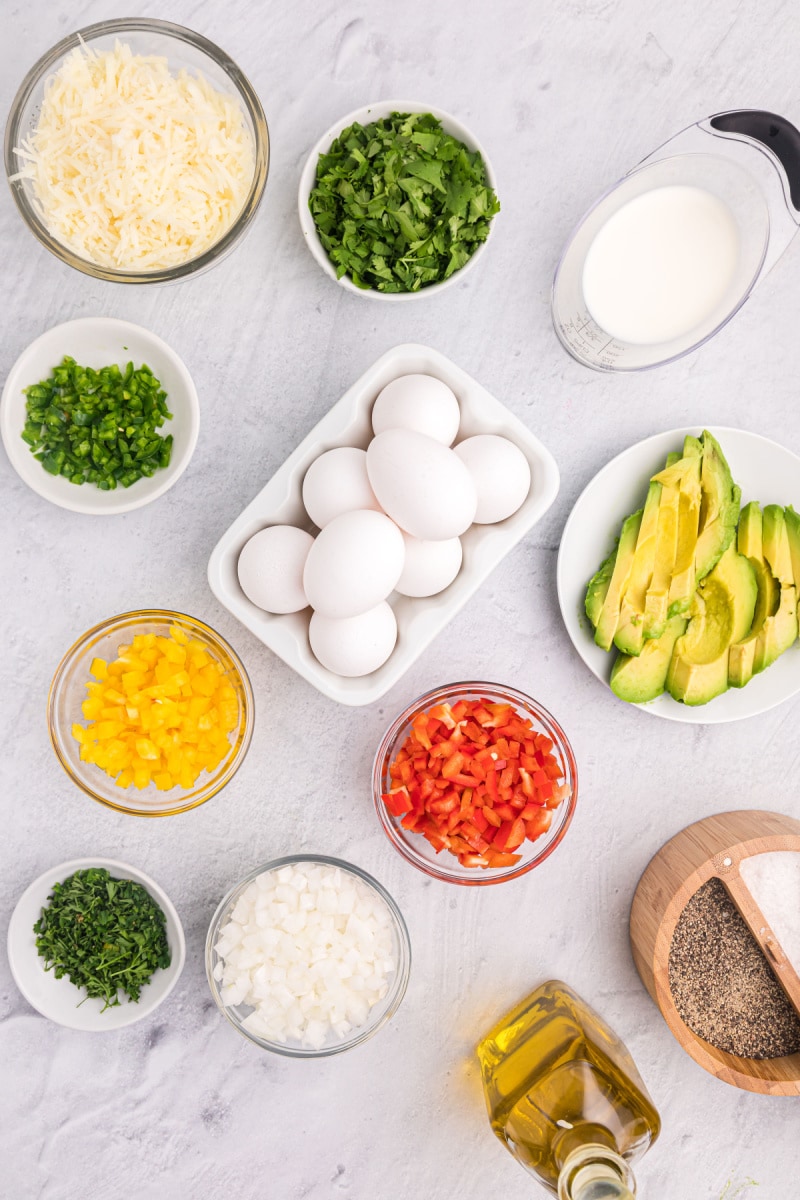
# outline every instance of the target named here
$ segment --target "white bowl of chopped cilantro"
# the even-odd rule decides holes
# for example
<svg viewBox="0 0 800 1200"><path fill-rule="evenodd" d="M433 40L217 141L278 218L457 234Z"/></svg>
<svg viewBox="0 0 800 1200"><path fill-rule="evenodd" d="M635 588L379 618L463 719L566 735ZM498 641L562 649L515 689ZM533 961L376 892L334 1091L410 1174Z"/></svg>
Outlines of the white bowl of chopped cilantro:
<svg viewBox="0 0 800 1200"><path fill-rule="evenodd" d="M91 515L121 514L143 506L164 494L183 475L195 448L199 430L199 404L195 386L183 361L160 337L137 325L111 317L83 318L53 327L26 347L8 374L0 402L0 431L7 456L19 476L42 497L68 510Z"/></svg>
<svg viewBox="0 0 800 1200"><path fill-rule="evenodd" d="M86 858L61 864L46 871L28 887L16 904L8 929L8 957L12 975L23 996L40 1014L64 1027L90 1032L114 1031L149 1016L171 994L185 963L185 941L180 919L168 896L154 880L133 866L112 859ZM82 981L78 986L69 975Z"/></svg>
<svg viewBox="0 0 800 1200"><path fill-rule="evenodd" d="M439 292L464 277L484 253L499 207L494 173L487 157L474 135L451 115L435 107L407 101L382 101L353 111L335 123L313 147L300 177L298 205L302 233L312 254L328 276L352 293L380 300L403 301Z"/></svg>

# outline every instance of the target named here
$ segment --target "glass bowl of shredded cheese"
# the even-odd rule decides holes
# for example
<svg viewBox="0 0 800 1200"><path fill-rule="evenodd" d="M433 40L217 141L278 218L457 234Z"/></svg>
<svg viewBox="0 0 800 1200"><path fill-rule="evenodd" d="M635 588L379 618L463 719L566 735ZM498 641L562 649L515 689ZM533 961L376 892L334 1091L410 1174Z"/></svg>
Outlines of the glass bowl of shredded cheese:
<svg viewBox="0 0 800 1200"><path fill-rule="evenodd" d="M120 19L90 25L59 42L31 68L16 94L5 130L5 166L14 199L24 219L39 241L62 261L93 277L121 283L153 283L177 280L204 271L227 254L251 224L266 184L269 155L268 129L261 103L246 77L225 53L200 35L169 22L147 19Z"/></svg>
<svg viewBox="0 0 800 1200"><path fill-rule="evenodd" d="M153 609L128 612L96 625L76 641L56 668L48 697L47 718L52 746L69 777L91 798L119 812L154 817L173 815L197 807L218 793L235 775L248 752L254 725L254 696L244 666L232 647L206 623L176 611Z"/></svg>

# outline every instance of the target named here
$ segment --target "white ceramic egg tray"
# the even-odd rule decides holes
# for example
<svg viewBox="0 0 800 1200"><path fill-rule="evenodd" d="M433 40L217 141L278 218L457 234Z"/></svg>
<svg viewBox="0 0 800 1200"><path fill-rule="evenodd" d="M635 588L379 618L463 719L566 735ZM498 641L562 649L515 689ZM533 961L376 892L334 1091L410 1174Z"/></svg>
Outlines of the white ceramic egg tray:
<svg viewBox="0 0 800 1200"><path fill-rule="evenodd" d="M211 589L225 607L279 657L327 697L352 707L372 703L389 690L468 600L504 556L531 530L552 504L559 490L559 471L551 454L520 420L469 375L437 351L423 345L402 344L386 352L350 388L300 444L225 533L211 555L207 572ZM271 524L293 524L317 533L304 508L301 493L303 478L311 463L326 450L341 446L367 447L372 436L371 409L380 390L394 378L409 373L425 373L439 378L453 390L460 404L461 422L456 443L478 433L495 433L507 437L523 451L531 467L532 485L524 504L512 516L495 525L473 525L462 537L463 565L456 579L442 592L430 598L407 598L393 592L389 599L397 620L399 641L384 665L366 677L344 678L321 666L310 650L307 633L311 610L289 615L272 615L256 607L244 594L238 581L237 564L241 549L253 534Z"/></svg>

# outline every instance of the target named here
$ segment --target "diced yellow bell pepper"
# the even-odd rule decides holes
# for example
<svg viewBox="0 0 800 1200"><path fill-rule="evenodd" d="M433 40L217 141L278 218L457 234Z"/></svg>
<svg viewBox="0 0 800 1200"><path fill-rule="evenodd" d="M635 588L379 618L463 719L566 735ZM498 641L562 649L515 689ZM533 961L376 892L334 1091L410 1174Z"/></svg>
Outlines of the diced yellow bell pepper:
<svg viewBox="0 0 800 1200"><path fill-rule="evenodd" d="M172 626L169 637L147 634L135 634L131 645L120 645L115 661L92 660L92 678L87 683L87 697L81 707L89 726L75 725L71 728L83 761L93 763L113 777L119 787L193 788L203 770L214 771L232 750L228 735L238 726L239 710L237 695L223 663L215 659L200 640L192 639L178 626Z"/></svg>

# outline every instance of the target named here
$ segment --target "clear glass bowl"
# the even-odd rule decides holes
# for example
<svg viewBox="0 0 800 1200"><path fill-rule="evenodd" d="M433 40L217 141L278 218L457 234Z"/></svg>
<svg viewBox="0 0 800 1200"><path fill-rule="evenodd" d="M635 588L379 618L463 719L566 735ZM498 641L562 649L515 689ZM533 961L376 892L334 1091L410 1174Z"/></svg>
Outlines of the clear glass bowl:
<svg viewBox="0 0 800 1200"><path fill-rule="evenodd" d="M205 960L208 982L217 1007L238 1033L262 1049L293 1058L327 1057L350 1049L365 1042L387 1023L397 1010L405 994L410 975L411 949L408 931L403 917L394 899L378 881L357 866L333 857L308 854L297 854L276 859L254 869L230 890L221 901L212 918L206 939ZM319 1050L296 1043L278 1043L258 1036L245 1028L242 1022L252 1010L248 1005L224 1006L213 970L221 959L214 948L222 929L243 892L261 874L299 863L321 864L335 867L368 885L385 904L391 918L393 951L397 966L384 999L372 1007L365 1023L354 1030L349 1038L342 1040L333 1037Z"/></svg>
<svg viewBox="0 0 800 1200"><path fill-rule="evenodd" d="M578 789L577 765L571 746L562 728L550 713L525 694L512 688L486 682L461 682L443 686L421 695L396 718L381 741L373 764L373 800L383 828L396 850L410 863L428 876L445 882L469 886L498 884L525 874L549 857L560 843L567 831L577 803ZM551 827L534 842L526 841L513 853L521 855L521 860L513 866L493 868L463 868L455 856L444 849L438 854L422 835L405 829L400 820L389 813L381 797L391 788L389 768L410 731L413 718L419 712L441 703L455 703L458 699L477 700L485 698L494 703L510 703L521 716L531 719L535 731L544 734L553 741L553 754L561 766L565 781L570 786L570 795L553 811Z"/></svg>
<svg viewBox="0 0 800 1200"><path fill-rule="evenodd" d="M201 35L171 22L151 19L125 18L95 23L67 36L39 59L27 73L13 101L5 129L5 167L14 200L29 229L45 247L66 264L96 278L123 283L161 283L182 279L206 270L226 256L250 226L266 185L269 161L269 135L264 111L252 85L229 56ZM29 179L11 180L22 164L13 150L36 129L46 81L60 67L65 57L83 41L96 50L111 50L118 39L129 45L134 53L165 56L172 70L184 68L191 73L201 72L217 90L237 96L252 136L254 151L254 174L247 197L237 218L223 236L203 253L176 266L145 271L110 268L78 256L47 231Z"/></svg>
<svg viewBox="0 0 800 1200"><path fill-rule="evenodd" d="M197 807L219 792L233 777L243 762L251 741L255 714L252 688L241 660L225 640L206 624L190 616L168 610L139 610L114 617L92 628L75 642L58 665L48 695L47 718L51 741L60 762L72 780L91 798L117 811L140 816L169 816ZM87 695L85 685L91 679L90 666L95 656L111 660L116 658L119 644L130 642L135 635L151 633L167 635L170 625L177 625L190 636L203 642L218 661L222 662L237 698L238 722L230 737L230 751L213 772L203 771L191 791L175 787L168 791L159 791L153 783L144 789L118 787L112 778L96 765L80 760L80 744L72 737L71 724L84 722L81 706Z"/></svg>

